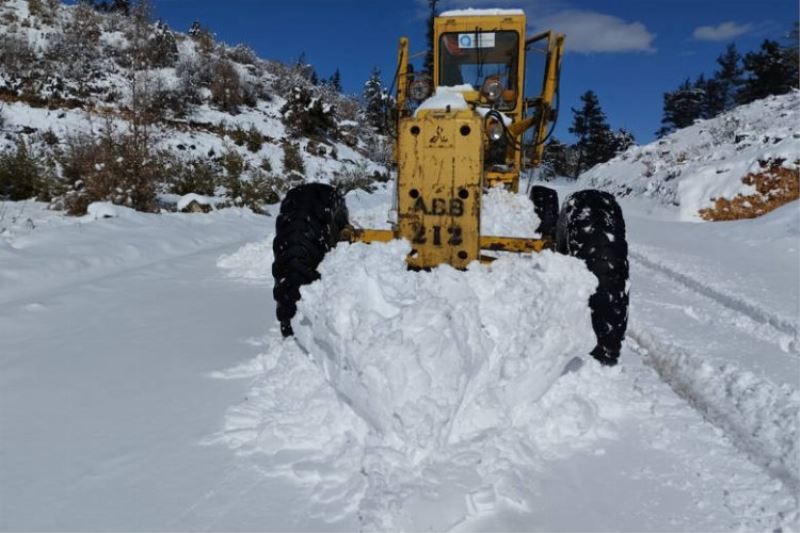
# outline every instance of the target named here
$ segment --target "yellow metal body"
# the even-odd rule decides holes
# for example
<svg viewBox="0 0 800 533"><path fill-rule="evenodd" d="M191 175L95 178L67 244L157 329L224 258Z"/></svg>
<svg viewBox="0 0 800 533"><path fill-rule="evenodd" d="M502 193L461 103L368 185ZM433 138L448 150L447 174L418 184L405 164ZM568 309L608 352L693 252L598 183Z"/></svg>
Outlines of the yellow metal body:
<svg viewBox="0 0 800 533"><path fill-rule="evenodd" d="M408 260L410 266L423 268L447 263L460 269L479 257L481 177L483 158L482 119L471 110L451 111L444 110L421 113L418 117L401 120L398 132L398 229L400 234L411 242L413 248Z"/></svg>
<svg viewBox="0 0 800 533"><path fill-rule="evenodd" d="M412 114L408 109L409 46L407 38L401 38L398 54L397 131L394 155L397 171L397 222L393 230L346 229L341 238L352 241L378 242L404 237L413 247L406 261L412 268L429 268L445 263L462 269L475 260L490 260L481 250L528 253L537 252L551 245L547 240L481 235L480 223L481 197L485 187L503 186L516 192L524 159L534 166L541 162L544 145L541 141L525 154L521 148L523 135L533 127L537 139L544 139L548 126L555 118L552 105L557 92L559 71L564 39L564 35L547 32L526 39L526 20L523 14L450 16L436 18L434 22L434 67L432 75L434 87L442 82L443 35L475 35L475 42L480 44L483 34L491 36L481 53L491 58L494 34L513 32L516 36L516 56L510 63L515 70L507 75L513 86L504 88L501 106L494 105L476 88L465 86L459 90L470 105L468 109L425 109ZM493 107L504 114L509 122L506 133L510 138L500 162L489 162L485 156L490 144L481 107ZM546 61L541 93L532 99L525 98L526 49L541 41L545 42Z"/></svg>

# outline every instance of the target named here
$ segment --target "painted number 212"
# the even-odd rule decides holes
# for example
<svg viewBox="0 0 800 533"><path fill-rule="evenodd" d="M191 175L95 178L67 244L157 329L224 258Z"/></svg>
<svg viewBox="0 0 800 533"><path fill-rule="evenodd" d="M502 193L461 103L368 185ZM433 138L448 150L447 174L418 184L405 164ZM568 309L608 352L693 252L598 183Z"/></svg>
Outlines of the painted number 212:
<svg viewBox="0 0 800 533"><path fill-rule="evenodd" d="M447 244L453 246L461 245L463 242L462 230L460 226L453 225L446 228L447 236ZM417 226L413 242L416 244L426 244L427 242L426 227L422 224ZM432 237L434 246L442 246L442 227L438 225L434 225L432 228Z"/></svg>

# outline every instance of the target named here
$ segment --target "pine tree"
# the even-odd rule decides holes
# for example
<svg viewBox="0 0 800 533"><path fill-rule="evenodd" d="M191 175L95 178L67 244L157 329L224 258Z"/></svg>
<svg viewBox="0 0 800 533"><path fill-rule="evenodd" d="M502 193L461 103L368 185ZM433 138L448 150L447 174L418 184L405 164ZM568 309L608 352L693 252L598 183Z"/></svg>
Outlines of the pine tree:
<svg viewBox="0 0 800 533"><path fill-rule="evenodd" d="M696 119L703 117L704 90L698 88L687 79L675 91L667 92L663 94L663 107L662 128L656 133L659 137L663 136L676 129L680 129L692 125Z"/></svg>
<svg viewBox="0 0 800 533"><path fill-rule="evenodd" d="M339 68L337 68L333 75L328 79L327 83L331 88L337 92L342 92L341 77Z"/></svg>
<svg viewBox="0 0 800 533"><path fill-rule="evenodd" d="M790 68L793 72L795 81L797 81L800 74L800 23L795 22L787 37L788 37L788 44L784 49L786 57L786 61Z"/></svg>
<svg viewBox="0 0 800 533"><path fill-rule="evenodd" d="M741 57L736 49L735 44L731 43L727 47L725 52L719 56L716 61L720 68L715 72L713 79L718 85L719 89L719 97L723 102L723 111L731 110L736 104L736 95L740 88L743 81L742 78L743 71L740 65Z"/></svg>
<svg viewBox="0 0 800 533"><path fill-rule="evenodd" d="M313 66L307 62L306 56L306 52L302 51L295 63L293 70L299 75L307 80L313 85L319 85L319 78Z"/></svg>
<svg viewBox="0 0 800 533"><path fill-rule="evenodd" d="M427 50L424 63L424 70L432 75L433 72L434 58L433 54L434 46L434 18L438 15L437 6L439 0L428 0L429 14L426 25L426 30Z"/></svg>
<svg viewBox="0 0 800 533"><path fill-rule="evenodd" d="M294 87L286 102L280 111L282 115L283 122L292 136L297 137L303 136L317 138L334 137L338 134L335 116L335 110L332 105L324 103L321 98L314 96L308 87L300 85Z"/></svg>
<svg viewBox="0 0 800 533"><path fill-rule="evenodd" d="M544 177L549 178L560 176L568 176L572 175L572 170L568 167L567 154L567 146L553 136L545 145L542 161L542 173Z"/></svg>
<svg viewBox="0 0 800 533"><path fill-rule="evenodd" d="M581 173L597 164L607 161L615 155L615 147L613 141L613 136L596 94L590 90L580 96L583 106L579 109L572 108L573 116L573 124L568 130L579 139L575 146L578 152L577 162L574 169L574 177L578 177Z"/></svg>
<svg viewBox="0 0 800 533"><path fill-rule="evenodd" d="M701 117L708 119L712 118L727 110L726 105L727 96L724 84L715 77L705 81L702 110Z"/></svg>
<svg viewBox="0 0 800 533"><path fill-rule="evenodd" d="M390 100L388 95L382 84L380 71L378 67L374 67L369 79L365 82L362 97L364 104L366 118L369 124L373 126L377 132L382 134L386 134L389 126L388 119L388 113L390 104Z"/></svg>
<svg viewBox="0 0 800 533"><path fill-rule="evenodd" d="M744 70L749 74L737 96L737 101L742 104L747 103L772 95L785 94L797 86L797 72L784 49L782 49L778 42L767 39L762 44L759 51L747 53L744 58Z"/></svg>

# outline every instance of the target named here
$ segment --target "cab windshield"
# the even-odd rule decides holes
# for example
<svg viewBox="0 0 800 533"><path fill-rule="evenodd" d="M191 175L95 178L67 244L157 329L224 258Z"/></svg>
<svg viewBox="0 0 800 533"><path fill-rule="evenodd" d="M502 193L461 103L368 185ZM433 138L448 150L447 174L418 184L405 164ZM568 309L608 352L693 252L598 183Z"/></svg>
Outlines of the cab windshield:
<svg viewBox="0 0 800 533"><path fill-rule="evenodd" d="M478 31L469 33L457 32L445 33L440 36L439 49L439 84L443 86L454 86L468 84L479 90L487 79L495 77L501 81L505 90L498 104L500 109L513 109L516 99L518 59L518 33L513 31L488 32Z"/></svg>

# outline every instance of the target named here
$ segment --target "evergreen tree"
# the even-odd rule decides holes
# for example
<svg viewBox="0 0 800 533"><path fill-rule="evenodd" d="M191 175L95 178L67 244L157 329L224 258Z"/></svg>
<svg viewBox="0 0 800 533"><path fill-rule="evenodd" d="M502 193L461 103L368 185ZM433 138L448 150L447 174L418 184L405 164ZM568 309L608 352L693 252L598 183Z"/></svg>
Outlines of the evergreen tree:
<svg viewBox="0 0 800 533"><path fill-rule="evenodd" d="M715 76L710 79L704 81L703 93L702 118L710 119L727 110L726 105L727 97L723 83L719 81Z"/></svg>
<svg viewBox="0 0 800 533"><path fill-rule="evenodd" d="M740 88L742 83L742 77L743 71L740 65L741 57L736 49L735 44L731 43L727 47L725 52L719 56L716 61L720 68L715 72L713 79L718 85L719 89L719 98L723 101L723 111L732 109L736 104L736 95Z"/></svg>
<svg viewBox="0 0 800 533"><path fill-rule="evenodd" d="M338 133L335 117L335 110L332 105L324 103L321 98L314 96L308 87L300 85L294 87L285 104L280 110L283 122L292 136L297 137L305 136L315 138L335 137Z"/></svg>
<svg viewBox="0 0 800 533"><path fill-rule="evenodd" d="M306 52L302 51L295 63L294 67L294 71L302 77L309 81L313 85L319 85L319 78L313 66L306 61Z"/></svg>
<svg viewBox="0 0 800 533"><path fill-rule="evenodd" d="M680 129L692 125L696 119L702 118L704 105L705 93L704 88L697 88L697 82L693 85L687 78L675 91L667 92L663 94L663 107L662 128L656 133L659 137L663 136L676 129ZM705 85L705 79L701 78L701 84Z"/></svg>
<svg viewBox="0 0 800 533"><path fill-rule="evenodd" d="M794 73L794 78L796 83L800 74L800 28L800 23L795 22L793 27L788 34L788 45L784 50L786 57L786 61L790 68Z"/></svg>
<svg viewBox="0 0 800 533"><path fill-rule="evenodd" d="M190 28L187 32L189 36L194 37L198 36L203 30L203 28L201 24L198 20L195 20L192 24Z"/></svg>
<svg viewBox="0 0 800 533"><path fill-rule="evenodd" d="M381 79L381 74L378 67L374 67L369 79L365 82L362 96L364 104L366 118L369 124L373 126L378 133L386 134L389 127L388 114L391 103L389 96L383 86Z"/></svg>
<svg viewBox="0 0 800 533"><path fill-rule="evenodd" d="M578 109L572 108L573 116L573 124L568 130L579 139L575 146L578 152L577 161L574 170L574 177L578 177L581 173L597 164L607 161L616 154L611 131L596 95L593 91L589 90L581 96L582 107Z"/></svg>
<svg viewBox="0 0 800 533"><path fill-rule="evenodd" d="M342 92L341 77L339 68L337 68L333 75L328 79L327 83L331 88L337 92Z"/></svg>
<svg viewBox="0 0 800 533"><path fill-rule="evenodd" d="M553 136L545 145L542 161L542 175L546 178L550 178L560 176L572 176L572 170L568 165L567 153L568 147Z"/></svg>
<svg viewBox="0 0 800 533"><path fill-rule="evenodd" d="M785 94L797 86L797 71L793 66L785 50L777 42L766 39L762 44L759 51L747 53L744 58L744 70L749 74L737 96L738 103L744 104L771 95Z"/></svg>
<svg viewBox="0 0 800 533"><path fill-rule="evenodd" d="M437 6L439 0L428 0L429 14L426 25L426 30L427 50L424 63L424 70L432 75L433 71L434 57L433 58L434 42L434 18L438 15Z"/></svg>

